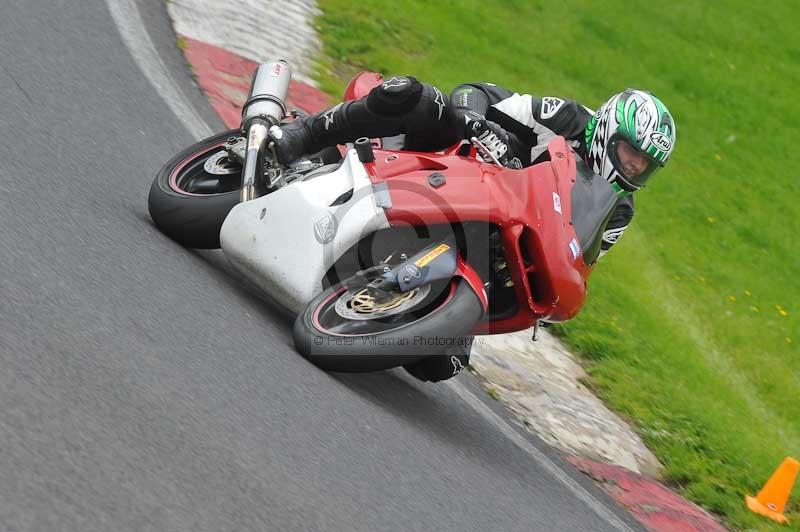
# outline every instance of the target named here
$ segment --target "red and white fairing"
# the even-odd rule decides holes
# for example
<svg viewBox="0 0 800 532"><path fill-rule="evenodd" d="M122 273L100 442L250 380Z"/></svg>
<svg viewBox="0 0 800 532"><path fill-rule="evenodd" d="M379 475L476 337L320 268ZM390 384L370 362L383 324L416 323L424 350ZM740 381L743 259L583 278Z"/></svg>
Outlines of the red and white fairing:
<svg viewBox="0 0 800 532"><path fill-rule="evenodd" d="M472 334L504 333L529 328L542 318L559 322L575 316L583 305L587 294L586 280L592 268L584 262L572 222L570 199L576 173L574 154L561 136L549 142L550 161L519 170L498 167L479 161L473 156L456 155L464 147L456 146L439 153L405 152L375 149L375 161L363 164L350 145L344 151L344 163L328 174L291 184L265 196L237 205L229 214L219 235L224 253L236 267L278 301L283 301L290 310L298 312L322 290L321 281L329 267L365 236L380 229L421 224L428 226L457 222L483 222L495 224L500 230L517 301L517 312L512 316L492 321L485 319L474 327ZM359 98L381 81L377 74L365 73L353 79L345 92L347 98ZM461 257L456 272L472 287L486 310L487 301L481 278ZM443 174L445 183L434 187L428 179L432 172ZM338 197L352 189L352 197L341 205L330 206Z"/></svg>

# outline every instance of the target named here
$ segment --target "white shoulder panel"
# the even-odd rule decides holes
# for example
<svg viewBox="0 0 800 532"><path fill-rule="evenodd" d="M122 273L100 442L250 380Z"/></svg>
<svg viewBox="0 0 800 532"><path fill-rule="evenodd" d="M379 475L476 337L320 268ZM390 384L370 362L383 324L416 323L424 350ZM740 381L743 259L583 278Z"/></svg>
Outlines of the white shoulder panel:
<svg viewBox="0 0 800 532"><path fill-rule="evenodd" d="M532 95L521 95L515 92L513 95L493 105L497 109L512 118L528 127L533 128L538 123L533 119L532 102Z"/></svg>

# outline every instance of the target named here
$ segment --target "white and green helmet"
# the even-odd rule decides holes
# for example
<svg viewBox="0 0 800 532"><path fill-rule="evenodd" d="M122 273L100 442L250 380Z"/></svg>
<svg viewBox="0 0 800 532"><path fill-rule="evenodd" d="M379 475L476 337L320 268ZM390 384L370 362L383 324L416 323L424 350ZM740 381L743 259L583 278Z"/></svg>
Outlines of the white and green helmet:
<svg viewBox="0 0 800 532"><path fill-rule="evenodd" d="M588 162L594 171L612 183L618 184L621 189L631 192L643 187L647 181L657 170L665 165L675 145L676 131L673 117L661 100L648 92L634 89L628 89L613 96L601 106L587 124L585 134ZM648 168L638 176L630 179L623 174L617 152L618 143L622 140L627 141L635 150L645 155L649 161Z"/></svg>

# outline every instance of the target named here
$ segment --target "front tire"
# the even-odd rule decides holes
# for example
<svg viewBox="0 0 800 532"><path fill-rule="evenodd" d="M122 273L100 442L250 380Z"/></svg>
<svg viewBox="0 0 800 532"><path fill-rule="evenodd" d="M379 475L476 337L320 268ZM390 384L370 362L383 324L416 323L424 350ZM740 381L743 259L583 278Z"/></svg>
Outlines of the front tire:
<svg viewBox="0 0 800 532"><path fill-rule="evenodd" d="M467 282L460 278L453 278L442 294L426 304L422 303L395 321L384 319L364 320L360 323L348 322L346 318L336 319L335 301L347 292L347 281L330 287L312 300L295 320L293 334L295 346L302 355L321 369L340 372L366 372L377 371L414 363L432 355L440 355L449 347L466 341L469 332L482 316L483 310L479 299Z"/></svg>
<svg viewBox="0 0 800 532"><path fill-rule="evenodd" d="M225 158L223 147L228 138L240 136L239 130L233 129L202 140L184 150L172 158L160 169L151 186L148 201L150 215L157 227L170 238L187 247L201 249L215 249L220 247L219 233L223 223L229 212L240 200L241 176L241 164L237 172L236 163L228 162L228 168L221 164L215 174L205 170L205 163L211 158L216 156L223 162Z"/></svg>

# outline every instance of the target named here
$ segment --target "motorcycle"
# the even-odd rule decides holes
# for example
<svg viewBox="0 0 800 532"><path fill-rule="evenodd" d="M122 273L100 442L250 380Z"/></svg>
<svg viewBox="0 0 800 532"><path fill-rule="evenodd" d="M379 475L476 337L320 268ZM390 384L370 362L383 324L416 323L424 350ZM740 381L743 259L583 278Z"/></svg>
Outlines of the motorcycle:
<svg viewBox="0 0 800 532"><path fill-rule="evenodd" d="M534 340L540 323L568 320L580 311L587 296L587 280L600 251L602 231L613 211L617 196L609 184L576 159L563 137L553 137L547 148L549 160L521 169L503 167L475 137L435 153L390 149L383 139L360 138L345 146L329 148L288 164L280 163L269 148L269 128L296 118L296 111L288 115L285 104L291 72L284 60L261 64L255 71L240 128L220 133L187 148L167 162L156 176L149 194L149 212L158 229L188 248L221 248L231 265L296 316L292 337L299 352L318 366L331 371L364 372L418 363L481 335L512 332L534 327ZM383 80L379 74L363 72L352 79L345 90L345 100L363 97Z"/></svg>

